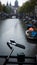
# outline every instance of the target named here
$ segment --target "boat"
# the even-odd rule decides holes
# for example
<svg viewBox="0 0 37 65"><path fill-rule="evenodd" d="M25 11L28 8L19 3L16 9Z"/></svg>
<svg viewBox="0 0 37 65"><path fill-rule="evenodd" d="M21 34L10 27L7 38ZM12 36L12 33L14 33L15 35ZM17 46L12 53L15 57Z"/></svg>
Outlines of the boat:
<svg viewBox="0 0 37 65"><path fill-rule="evenodd" d="M26 30L25 33L27 39L36 40L37 40L37 31L34 31Z"/></svg>

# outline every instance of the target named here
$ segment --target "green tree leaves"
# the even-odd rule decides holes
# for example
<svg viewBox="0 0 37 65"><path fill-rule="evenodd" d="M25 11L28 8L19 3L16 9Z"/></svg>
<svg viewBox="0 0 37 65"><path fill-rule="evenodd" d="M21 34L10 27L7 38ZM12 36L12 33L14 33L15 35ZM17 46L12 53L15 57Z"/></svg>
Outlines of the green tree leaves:
<svg viewBox="0 0 37 65"><path fill-rule="evenodd" d="M12 10L11 7L7 6L3 5L5 4L2 5L0 1L0 12L4 12L10 14Z"/></svg>
<svg viewBox="0 0 37 65"><path fill-rule="evenodd" d="M3 7L0 1L0 12L4 11L3 10Z"/></svg>
<svg viewBox="0 0 37 65"><path fill-rule="evenodd" d="M21 6L23 7L20 7L19 12L20 12L24 13L22 12L27 13L33 12L36 4L37 0L30 0L28 1Z"/></svg>

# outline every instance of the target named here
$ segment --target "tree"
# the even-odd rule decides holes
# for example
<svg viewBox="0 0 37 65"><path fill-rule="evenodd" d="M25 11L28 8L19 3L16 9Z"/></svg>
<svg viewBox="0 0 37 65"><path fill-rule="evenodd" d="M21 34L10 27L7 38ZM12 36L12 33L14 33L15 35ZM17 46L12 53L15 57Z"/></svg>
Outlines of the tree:
<svg viewBox="0 0 37 65"><path fill-rule="evenodd" d="M3 10L3 7L0 1L0 12L4 11Z"/></svg>
<svg viewBox="0 0 37 65"><path fill-rule="evenodd" d="M24 5L24 11L28 13L29 11L30 13L30 2L28 0Z"/></svg>
<svg viewBox="0 0 37 65"><path fill-rule="evenodd" d="M30 14L32 12L34 14L35 5L37 4L37 0L30 0L26 2L25 2L22 7L21 6L19 12L23 12L21 13L25 12L23 13L29 13Z"/></svg>
<svg viewBox="0 0 37 65"><path fill-rule="evenodd" d="M34 16L35 14L35 7L37 4L37 0L30 0L31 11L33 14Z"/></svg>
<svg viewBox="0 0 37 65"><path fill-rule="evenodd" d="M6 12L6 7L3 3L3 12Z"/></svg>
<svg viewBox="0 0 37 65"><path fill-rule="evenodd" d="M30 2L28 1L25 3L24 3L22 7L21 6L19 12L25 13L29 13L31 11L30 8Z"/></svg>
<svg viewBox="0 0 37 65"><path fill-rule="evenodd" d="M8 13L6 14L10 14L11 10L11 8L7 6L6 7L3 3L3 12Z"/></svg>

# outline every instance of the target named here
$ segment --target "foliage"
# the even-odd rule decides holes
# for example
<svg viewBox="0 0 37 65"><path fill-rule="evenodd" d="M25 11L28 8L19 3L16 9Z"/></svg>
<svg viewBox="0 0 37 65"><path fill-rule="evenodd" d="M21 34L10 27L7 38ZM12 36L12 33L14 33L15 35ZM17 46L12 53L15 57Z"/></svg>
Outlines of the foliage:
<svg viewBox="0 0 37 65"><path fill-rule="evenodd" d="M10 14L12 10L11 9L9 6L5 6L4 4L2 5L0 1L0 12L4 12Z"/></svg>
<svg viewBox="0 0 37 65"><path fill-rule="evenodd" d="M0 1L0 13L3 9L3 7Z"/></svg>
<svg viewBox="0 0 37 65"><path fill-rule="evenodd" d="M23 7L20 7L19 12L20 14L20 12L25 13L29 13L34 11L35 7L36 4L37 6L37 0L30 0L28 1L21 6Z"/></svg>

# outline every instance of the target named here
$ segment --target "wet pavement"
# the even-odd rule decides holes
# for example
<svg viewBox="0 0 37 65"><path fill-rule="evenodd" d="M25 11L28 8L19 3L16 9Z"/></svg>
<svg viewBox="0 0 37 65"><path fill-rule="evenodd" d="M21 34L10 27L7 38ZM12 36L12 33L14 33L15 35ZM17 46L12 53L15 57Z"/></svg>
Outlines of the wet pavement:
<svg viewBox="0 0 37 65"><path fill-rule="evenodd" d="M5 19L7 20L0 21L0 55L9 55L9 54L11 50L8 48L7 43L9 40L15 40L16 42L25 46L25 50L22 49L18 47L13 46L14 50L15 51L11 54L13 55L17 55L17 53L21 53L22 52L27 56L35 56L37 52L37 44L32 44L32 41L31 43L27 41L27 39L25 37L24 29L23 28L20 20L18 19ZM2 62L1 60L0 64Z"/></svg>

